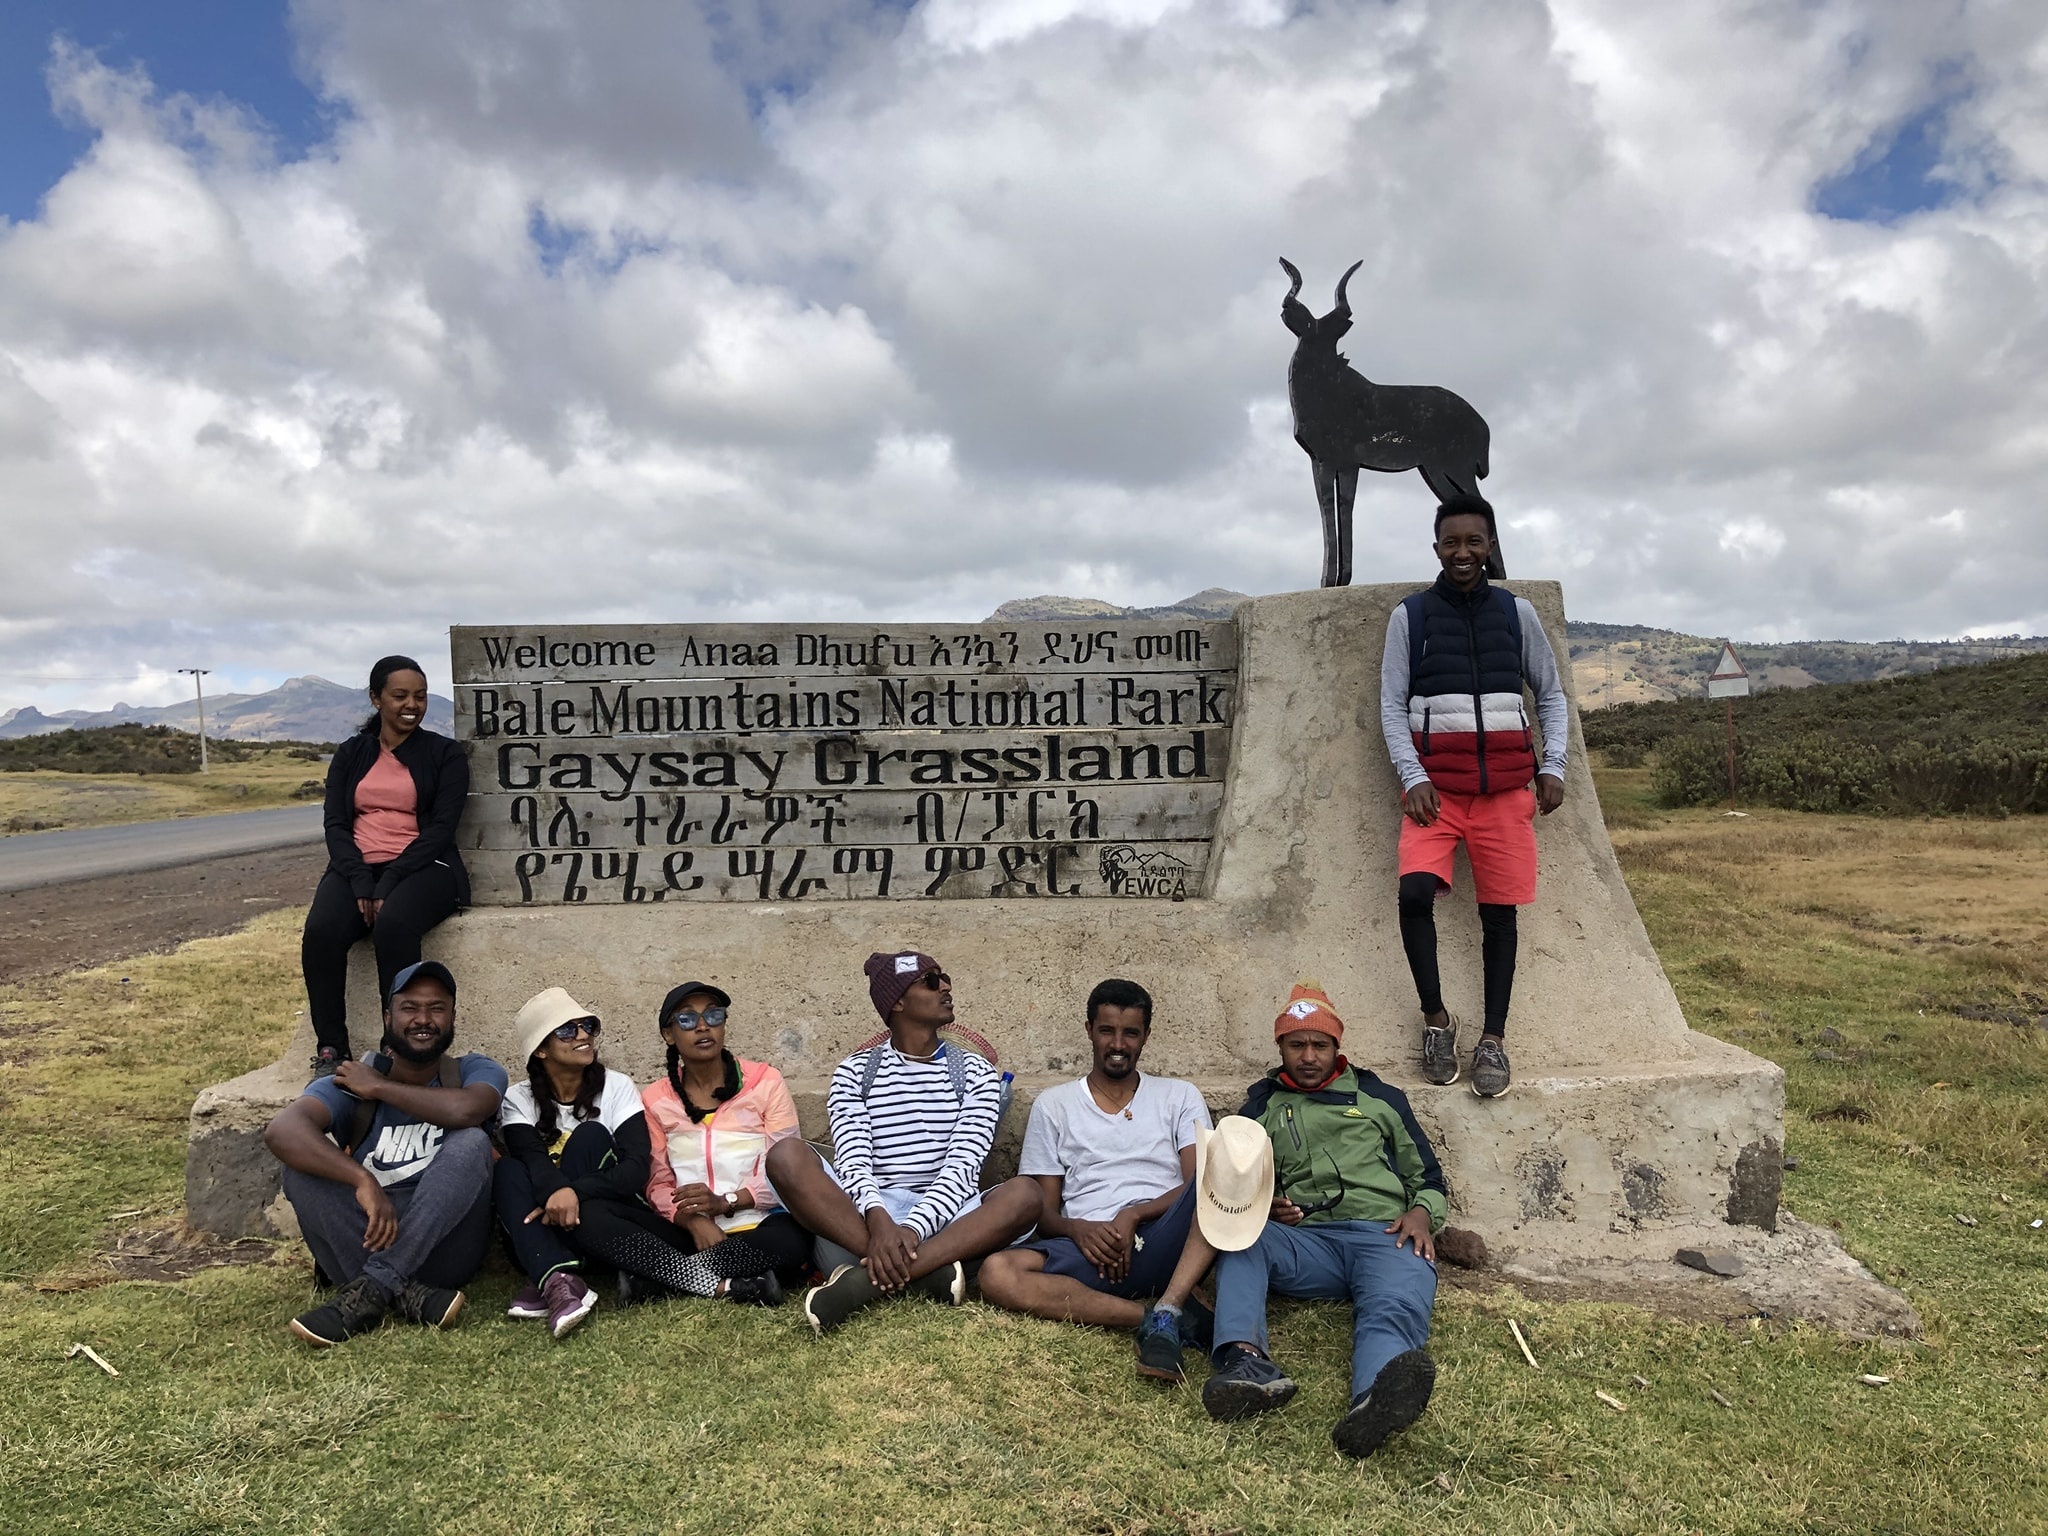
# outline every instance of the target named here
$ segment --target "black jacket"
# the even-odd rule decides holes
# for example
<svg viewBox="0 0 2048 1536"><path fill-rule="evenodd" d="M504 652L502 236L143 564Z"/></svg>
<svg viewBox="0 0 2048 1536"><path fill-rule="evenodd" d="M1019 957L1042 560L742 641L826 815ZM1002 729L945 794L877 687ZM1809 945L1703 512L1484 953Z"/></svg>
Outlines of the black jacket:
<svg viewBox="0 0 2048 1536"><path fill-rule="evenodd" d="M437 861L455 872L458 902L465 907L470 903L470 883L456 846L457 830L468 792L470 768L460 746L451 739L421 727L395 748L395 756L411 773L417 792L418 836L395 859L373 872L354 841L355 789L375 763L381 746L377 731L360 732L338 746L327 775L324 808L325 841L330 855L328 871L347 881L357 899L384 899L404 879Z"/></svg>

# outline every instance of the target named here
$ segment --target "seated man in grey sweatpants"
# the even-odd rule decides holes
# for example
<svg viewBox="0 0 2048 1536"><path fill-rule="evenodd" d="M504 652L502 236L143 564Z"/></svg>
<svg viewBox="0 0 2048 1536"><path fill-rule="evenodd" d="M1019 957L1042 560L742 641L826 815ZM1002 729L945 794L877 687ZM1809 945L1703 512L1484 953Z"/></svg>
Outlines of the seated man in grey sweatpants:
<svg viewBox="0 0 2048 1536"><path fill-rule="evenodd" d="M497 1114L508 1074L486 1055L449 1056L455 1035L455 980L440 962L422 961L397 973L384 1015L383 1055L342 1064L332 1076L317 1078L265 1128L265 1144L284 1165L283 1187L318 1266L339 1287L331 1300L292 1319L289 1330L317 1348L330 1347L379 1325L388 1311L429 1327L452 1327L466 1299L460 1289L484 1259L492 1232L491 1148L483 1126Z"/></svg>

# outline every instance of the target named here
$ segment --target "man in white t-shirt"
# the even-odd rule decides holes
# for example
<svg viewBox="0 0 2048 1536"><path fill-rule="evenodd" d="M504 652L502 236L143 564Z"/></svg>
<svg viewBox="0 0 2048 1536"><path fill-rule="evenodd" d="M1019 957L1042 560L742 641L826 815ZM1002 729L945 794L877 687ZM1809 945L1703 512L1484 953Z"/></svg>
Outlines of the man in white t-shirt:
<svg viewBox="0 0 2048 1536"><path fill-rule="evenodd" d="M1210 1112L1192 1083L1140 1073L1137 1066L1151 1029L1152 999L1141 985L1115 978L1098 985L1088 998L1086 1027L1094 1062L1086 1077L1045 1090L1032 1106L1019 1167L1040 1186L1043 1203L1038 1240L987 1258L978 1277L982 1296L1000 1307L1040 1317L1136 1330L1148 1314L1139 1299L1160 1294L1176 1267L1193 1218L1196 1132L1211 1127Z"/></svg>

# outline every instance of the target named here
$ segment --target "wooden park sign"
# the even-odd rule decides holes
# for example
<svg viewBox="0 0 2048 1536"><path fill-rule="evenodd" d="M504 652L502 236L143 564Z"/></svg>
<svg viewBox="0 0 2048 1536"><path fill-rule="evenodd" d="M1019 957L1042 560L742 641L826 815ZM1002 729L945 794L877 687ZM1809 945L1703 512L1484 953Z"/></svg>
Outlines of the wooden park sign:
<svg viewBox="0 0 2048 1536"><path fill-rule="evenodd" d="M1228 766L1238 683L1235 623L1118 622L1097 627L1066 623L929 627L646 625L529 630L459 626L451 631L456 720L473 777L460 840L479 904L1033 897L1175 900L1200 895Z"/></svg>

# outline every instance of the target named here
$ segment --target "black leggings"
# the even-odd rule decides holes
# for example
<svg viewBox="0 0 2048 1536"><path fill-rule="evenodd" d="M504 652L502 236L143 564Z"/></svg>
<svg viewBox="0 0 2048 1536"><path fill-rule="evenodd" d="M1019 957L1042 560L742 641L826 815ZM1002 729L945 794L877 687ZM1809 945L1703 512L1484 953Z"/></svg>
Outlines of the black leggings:
<svg viewBox="0 0 2048 1536"><path fill-rule="evenodd" d="M1423 1012L1428 1015L1442 1011L1434 909L1439 887L1437 877L1428 871L1402 875L1399 885L1399 918L1402 940ZM1516 909L1513 905L1479 903L1478 910L1482 926L1485 1034L1503 1036L1510 1005L1518 947Z"/></svg>
<svg viewBox="0 0 2048 1536"><path fill-rule="evenodd" d="M565 1230L524 1219L540 1202L525 1164L508 1156L494 1166L493 1190L500 1223L521 1269L537 1284L556 1269L580 1267L586 1257L684 1294L712 1296L721 1280L775 1272L785 1283L794 1284L809 1266L812 1239L786 1212L776 1211L749 1231L739 1232L700 1252L690 1231L668 1220L637 1198L615 1191L579 1199L579 1226ZM569 1137L558 1165L563 1178L571 1181L589 1176L603 1168L613 1145L609 1132L593 1120L578 1126Z"/></svg>
<svg viewBox="0 0 2048 1536"><path fill-rule="evenodd" d="M378 966L380 1009L396 973L421 959L422 936L455 911L458 903L456 873L437 861L401 881L385 900L374 927L364 922L349 883L331 870L323 875L308 912L302 938L302 967L312 1023L318 1047L332 1046L344 1057L349 1055L346 998L348 956L355 943L366 936L372 938Z"/></svg>

